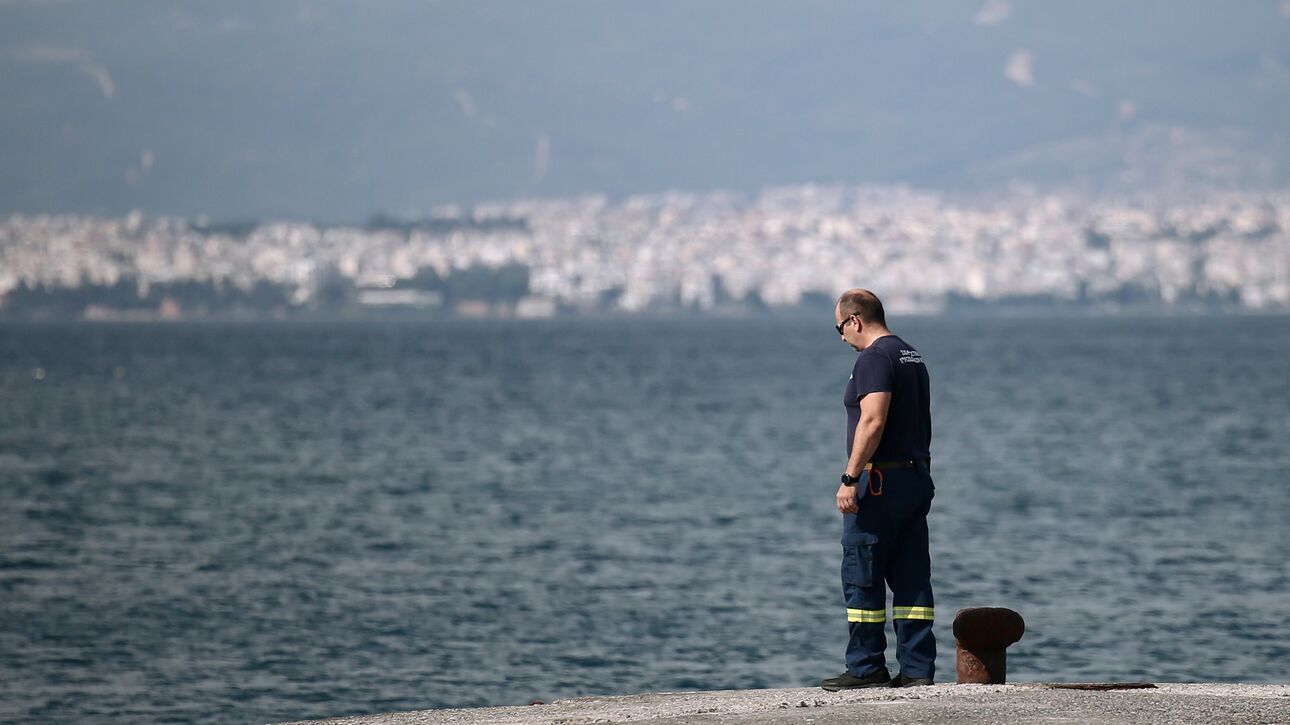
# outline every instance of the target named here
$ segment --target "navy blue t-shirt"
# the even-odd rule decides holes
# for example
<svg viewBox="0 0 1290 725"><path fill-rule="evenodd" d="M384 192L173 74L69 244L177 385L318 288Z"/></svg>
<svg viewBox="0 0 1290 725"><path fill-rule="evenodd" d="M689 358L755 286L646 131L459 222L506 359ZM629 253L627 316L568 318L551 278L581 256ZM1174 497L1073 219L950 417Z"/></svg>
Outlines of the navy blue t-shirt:
<svg viewBox="0 0 1290 725"><path fill-rule="evenodd" d="M844 394L844 402L847 412L847 457L851 455L856 427L860 417L860 399L871 392L890 392L892 396L882 437L871 461L921 460L930 458L931 421L929 375L920 353L895 335L888 335L877 339L858 355Z"/></svg>

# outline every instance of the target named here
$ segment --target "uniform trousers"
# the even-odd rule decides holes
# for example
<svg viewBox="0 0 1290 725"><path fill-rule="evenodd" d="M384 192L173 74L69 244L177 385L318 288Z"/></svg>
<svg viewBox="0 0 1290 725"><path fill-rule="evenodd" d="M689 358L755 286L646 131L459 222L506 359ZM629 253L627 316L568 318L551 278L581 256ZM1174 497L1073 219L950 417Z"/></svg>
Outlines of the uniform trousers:
<svg viewBox="0 0 1290 725"><path fill-rule="evenodd" d="M859 513L843 515L841 576L849 633L845 656L846 668L853 676L864 677L885 666L886 588L892 591L892 619L897 641L897 656L901 674L911 678L934 678L936 647L933 631L934 605L931 583L927 517L935 489L928 469L922 462L914 468L889 468L878 474L867 470L856 484Z"/></svg>

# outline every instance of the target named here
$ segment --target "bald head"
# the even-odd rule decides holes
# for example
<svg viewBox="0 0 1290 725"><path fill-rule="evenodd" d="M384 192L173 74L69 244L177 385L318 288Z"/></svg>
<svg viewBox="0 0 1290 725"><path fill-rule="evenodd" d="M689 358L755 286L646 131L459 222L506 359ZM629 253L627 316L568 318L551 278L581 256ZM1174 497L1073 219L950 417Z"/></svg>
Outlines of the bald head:
<svg viewBox="0 0 1290 725"><path fill-rule="evenodd" d="M842 319L846 319L853 315L858 316L863 323L886 326L885 315L883 305L876 295L867 289L855 288L846 291L838 298L837 307Z"/></svg>

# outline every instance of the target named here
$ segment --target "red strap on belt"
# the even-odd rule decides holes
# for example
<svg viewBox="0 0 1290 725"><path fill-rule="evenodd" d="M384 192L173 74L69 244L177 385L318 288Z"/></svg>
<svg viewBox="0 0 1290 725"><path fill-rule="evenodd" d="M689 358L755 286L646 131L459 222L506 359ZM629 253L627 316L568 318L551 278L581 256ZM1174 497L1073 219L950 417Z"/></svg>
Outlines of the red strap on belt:
<svg viewBox="0 0 1290 725"><path fill-rule="evenodd" d="M884 478L881 470L874 468L870 468L867 484L869 494L876 497L883 495ZM876 491L874 487L874 478L876 474L878 481L878 486Z"/></svg>

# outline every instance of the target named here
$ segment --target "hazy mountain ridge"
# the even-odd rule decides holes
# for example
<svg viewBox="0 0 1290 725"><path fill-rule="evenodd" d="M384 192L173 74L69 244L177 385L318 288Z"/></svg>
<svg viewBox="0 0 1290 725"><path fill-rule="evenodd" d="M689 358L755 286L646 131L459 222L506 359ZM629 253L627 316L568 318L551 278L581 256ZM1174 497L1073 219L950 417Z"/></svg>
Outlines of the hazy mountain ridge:
<svg viewBox="0 0 1290 725"><path fill-rule="evenodd" d="M1290 164L1282 121L1290 115L1290 15L1278 0L1223 4L1198 0L1092 1L1075 5L1015 3L685 3L424 3L407 0L362 4L325 0L302 5L252 2L127 4L15 1L0 5L0 197L0 213L85 212L114 217L138 208L150 214L352 222L380 210L416 217L441 204L602 193L614 198L667 189L740 191L799 183L907 183L941 191L1005 185L1014 179L1047 187L1133 188L1178 178L1230 185L1283 184Z"/></svg>
<svg viewBox="0 0 1290 725"><path fill-rule="evenodd" d="M1155 194L1183 198L1224 190L1277 189L1290 185L1290 134L1257 134L1246 129L1228 128L1210 132L1161 124L1147 124L1098 136L1068 137L971 164L950 179L952 186L1004 188L1020 180L1045 191L1077 189L1096 194Z"/></svg>

